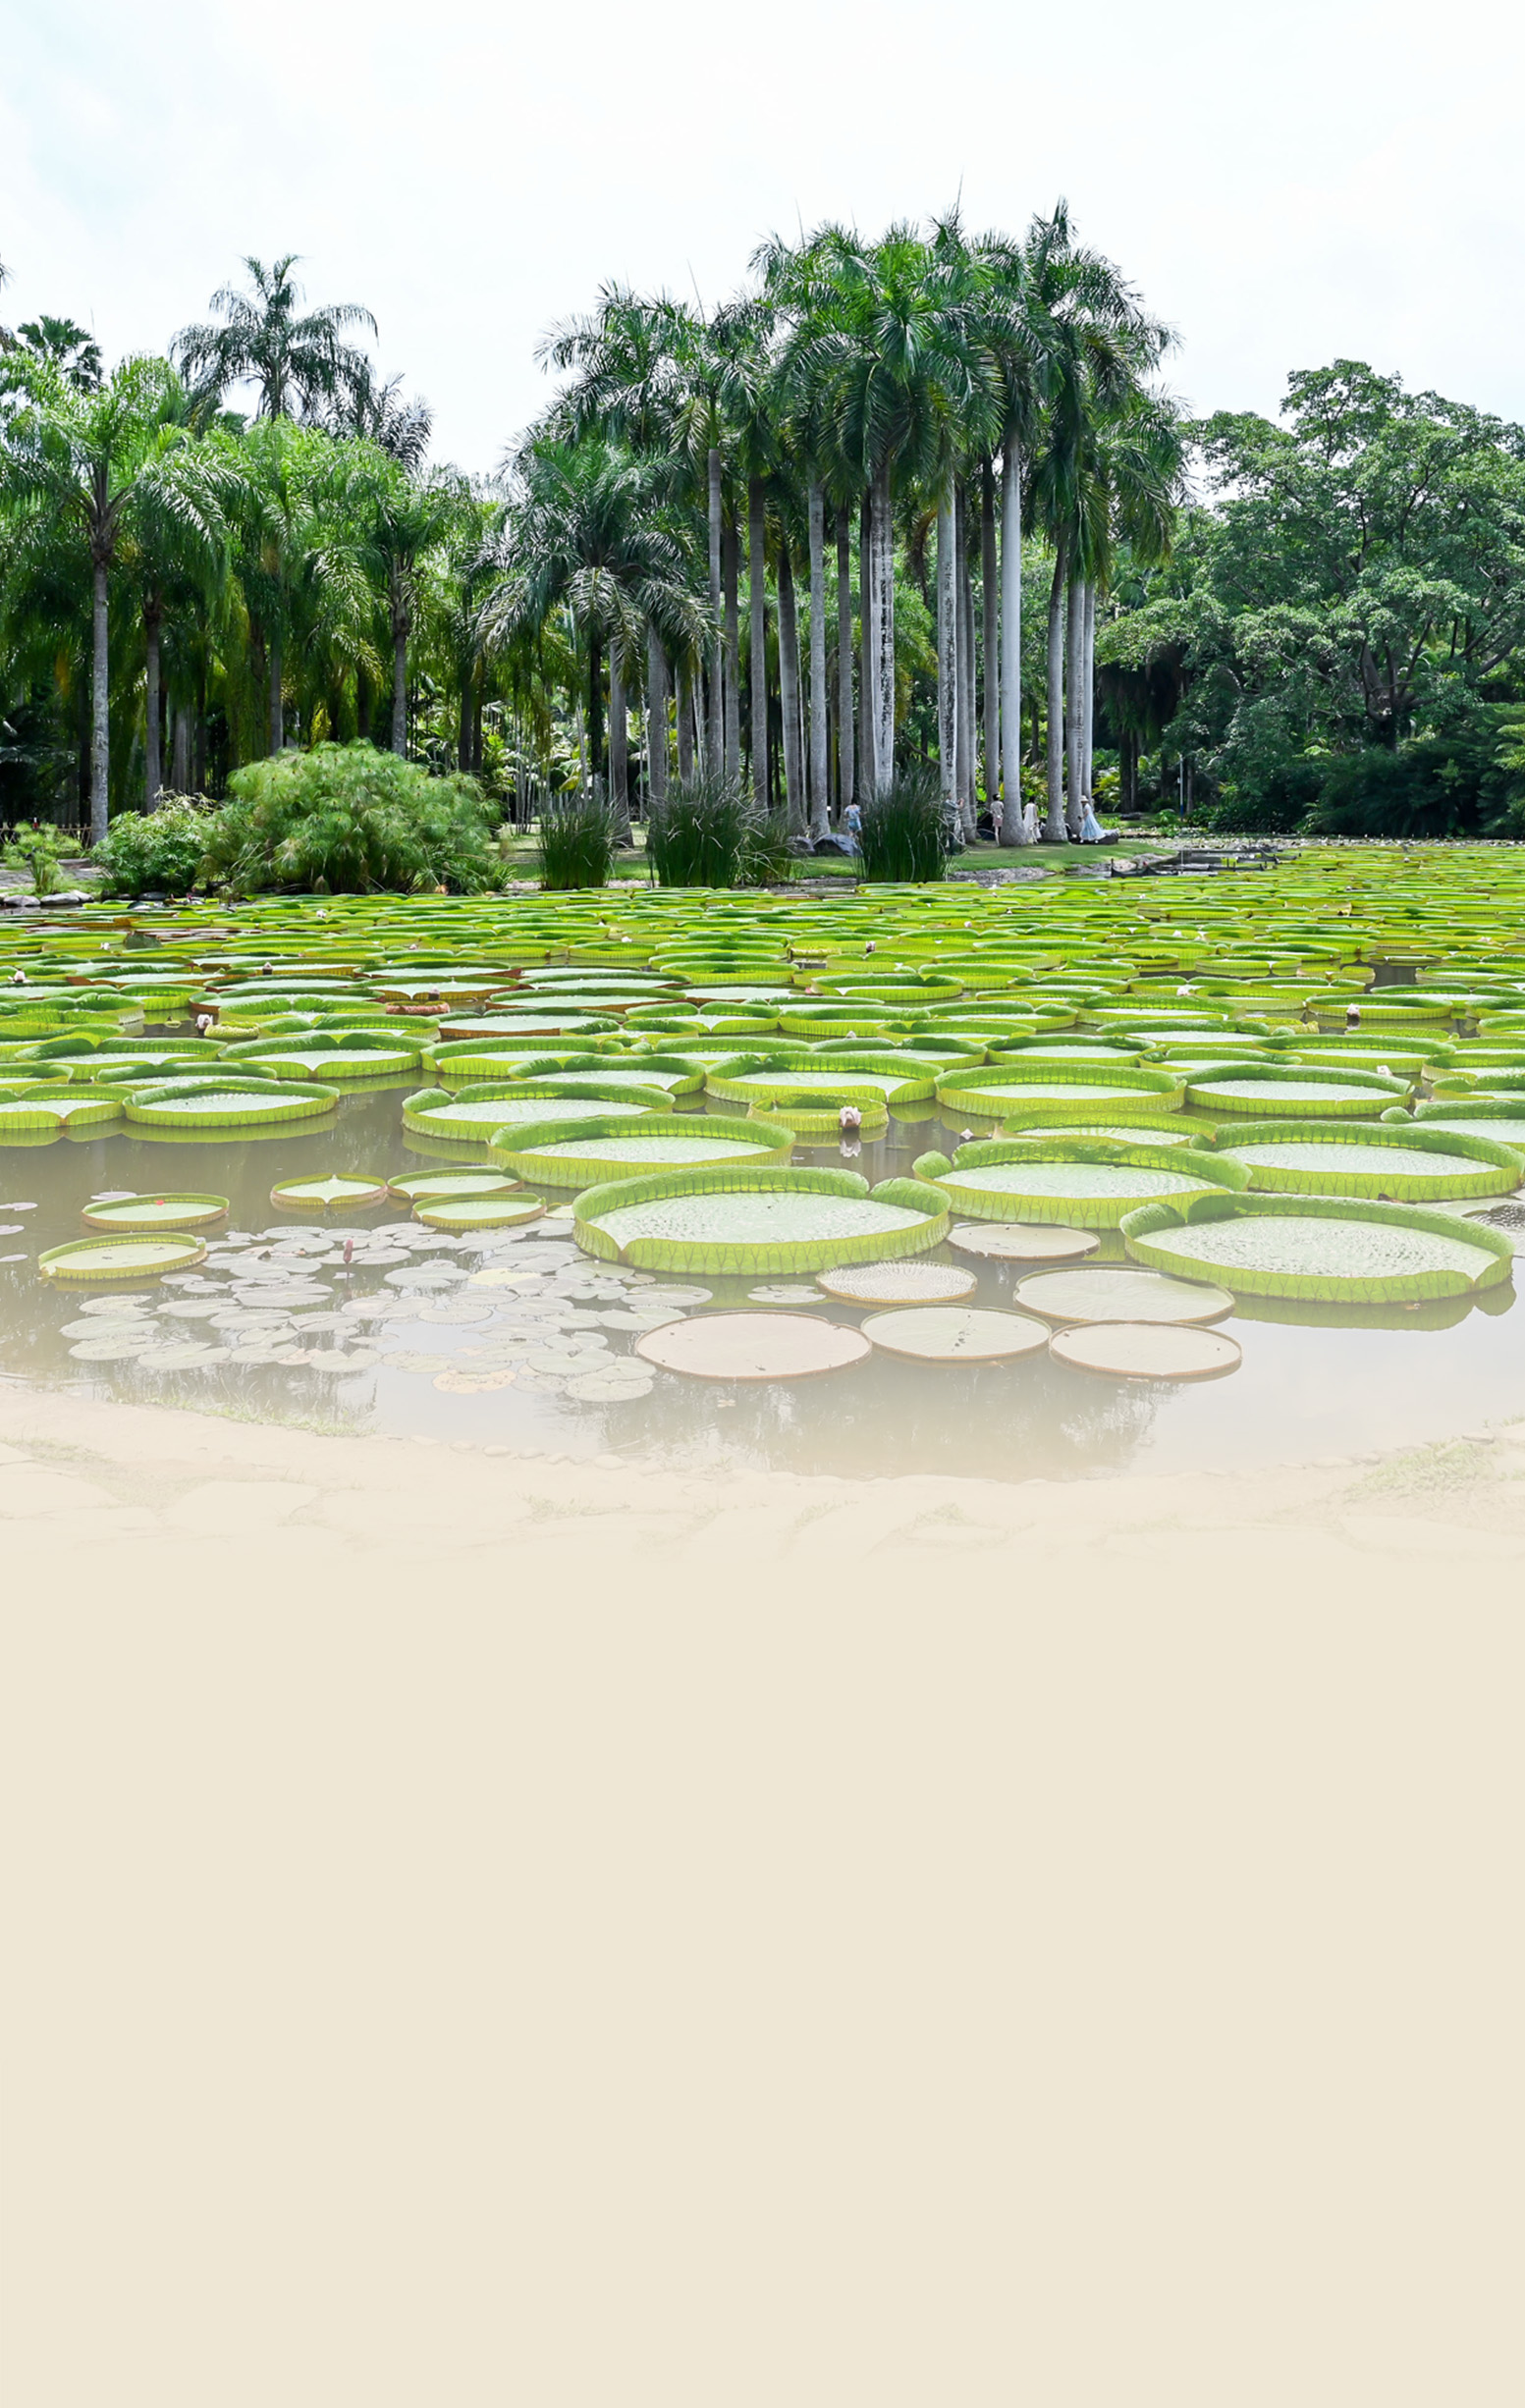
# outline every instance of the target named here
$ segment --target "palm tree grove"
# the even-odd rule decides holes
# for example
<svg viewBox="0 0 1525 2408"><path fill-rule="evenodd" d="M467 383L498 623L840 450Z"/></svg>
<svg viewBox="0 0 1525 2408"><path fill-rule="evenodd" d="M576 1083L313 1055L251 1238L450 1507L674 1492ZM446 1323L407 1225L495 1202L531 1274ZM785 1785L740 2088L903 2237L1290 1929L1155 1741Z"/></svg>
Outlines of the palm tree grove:
<svg viewBox="0 0 1525 2408"><path fill-rule="evenodd" d="M1290 375L1280 416L1189 416L1165 382L1171 336L1119 267L1080 241L1062 202L1019 237L970 234L956 215L867 239L840 224L757 248L737 297L714 309L611 285L542 337L548 405L488 474L434 461L429 408L373 366L376 322L362 305L309 302L294 257L253 258L167 347L108 364L83 327L50 315L0 333L0 794L10 860L59 884L58 861L85 846L119 890L496 886L535 866L547 885L601 883L621 862L671 883L754 883L801 861L884 878L938 878L952 853L1146 836L1166 826L1243 835L1509 837L1525 832L1525 431L1347 358Z"/></svg>

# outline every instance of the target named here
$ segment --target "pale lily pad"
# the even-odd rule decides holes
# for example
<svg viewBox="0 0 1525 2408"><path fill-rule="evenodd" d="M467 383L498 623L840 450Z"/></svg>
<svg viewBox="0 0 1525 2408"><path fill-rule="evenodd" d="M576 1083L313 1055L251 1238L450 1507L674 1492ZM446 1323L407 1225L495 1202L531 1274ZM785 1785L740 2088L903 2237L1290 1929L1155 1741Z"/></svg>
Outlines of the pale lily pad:
<svg viewBox="0 0 1525 2408"><path fill-rule="evenodd" d="M1208 1323L1231 1313L1235 1300L1227 1291L1123 1265L1100 1265L1080 1270L1048 1271L1023 1279L1014 1291L1020 1305L1052 1322L1124 1321L1183 1325Z"/></svg>
<svg viewBox="0 0 1525 2408"><path fill-rule="evenodd" d="M864 1359L871 1349L858 1331L819 1316L767 1311L723 1313L673 1322L638 1339L635 1352L642 1361L665 1369L711 1380L745 1381L811 1376L845 1367Z"/></svg>
<svg viewBox="0 0 1525 2408"><path fill-rule="evenodd" d="M1149 1322L1110 1322L1057 1331L1050 1343L1051 1358L1074 1367L1117 1377L1176 1381L1220 1377L1238 1369L1243 1354L1237 1342L1218 1331Z"/></svg>
<svg viewBox="0 0 1525 2408"><path fill-rule="evenodd" d="M946 1364L1014 1360L1042 1349L1048 1341L1048 1326L1024 1314L996 1310L953 1306L928 1306L872 1314L861 1325L863 1335L880 1350L925 1362Z"/></svg>

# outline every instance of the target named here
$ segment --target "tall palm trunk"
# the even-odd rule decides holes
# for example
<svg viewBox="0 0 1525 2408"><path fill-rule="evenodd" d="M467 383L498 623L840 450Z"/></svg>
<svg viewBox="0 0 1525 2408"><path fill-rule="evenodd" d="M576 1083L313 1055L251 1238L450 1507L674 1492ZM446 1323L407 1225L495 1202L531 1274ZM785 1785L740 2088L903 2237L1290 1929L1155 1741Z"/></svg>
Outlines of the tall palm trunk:
<svg viewBox="0 0 1525 2408"><path fill-rule="evenodd" d="M710 652L707 725L707 750L709 767L717 773L722 767L724 748L722 565L723 546L723 505L720 450L712 445L708 454L708 513L709 596L713 632Z"/></svg>
<svg viewBox="0 0 1525 2408"><path fill-rule="evenodd" d="M740 776L739 653L739 602L738 598L739 547L735 520L728 513L724 522L723 563L724 583L725 655L723 686L725 774L732 780Z"/></svg>
<svg viewBox="0 0 1525 2408"><path fill-rule="evenodd" d="M937 517L937 568L936 601L938 735L940 770L940 792L945 813L951 816L957 807L957 606L953 481L950 473L939 490Z"/></svg>
<svg viewBox="0 0 1525 2408"><path fill-rule="evenodd" d="M792 565L786 540L780 547L778 574L780 681L787 816L790 837L803 838L807 820L800 730L799 657L795 593Z"/></svg>
<svg viewBox="0 0 1525 2408"><path fill-rule="evenodd" d="M146 657L145 681L145 802L148 810L155 810L163 786L162 746L161 615L155 604L151 602L144 615Z"/></svg>
<svg viewBox="0 0 1525 2408"><path fill-rule="evenodd" d="M1065 835L1063 779L1064 609L1067 547L1062 540L1057 554L1049 603L1047 647L1047 814L1044 833L1045 841L1063 842Z"/></svg>
<svg viewBox="0 0 1525 2408"><path fill-rule="evenodd" d="M1085 615L1083 632L1082 686L1082 790L1086 801L1092 801L1094 791L1096 585L1088 580L1085 589Z"/></svg>
<svg viewBox="0 0 1525 2408"><path fill-rule="evenodd" d="M875 725L874 730L875 793L886 791L893 777L896 690L896 634L893 525L889 461L879 467L871 489L871 542L873 576L874 682Z"/></svg>
<svg viewBox="0 0 1525 2408"><path fill-rule="evenodd" d="M973 599L967 532L967 503L965 489L960 486L955 496L955 527L958 596L958 632L957 659L959 799L960 818L966 841L973 841L977 835L975 667Z"/></svg>
<svg viewBox="0 0 1525 2408"><path fill-rule="evenodd" d="M627 845L630 835L626 700L618 648L611 647L609 672L609 794L618 840Z"/></svg>
<svg viewBox="0 0 1525 2408"><path fill-rule="evenodd" d="M846 508L838 507L836 517L838 620L838 756L839 809L844 809L853 801L855 783L855 727L853 704L853 619L851 590L851 546L850 527Z"/></svg>
<svg viewBox="0 0 1525 2408"><path fill-rule="evenodd" d="M677 714L678 761L679 777L685 784L693 778L695 764L695 738L697 711L692 670L684 664L680 672Z"/></svg>
<svg viewBox="0 0 1525 2408"><path fill-rule="evenodd" d="M190 788L191 741L190 714L185 708L176 710L172 742L171 777L173 789L182 794Z"/></svg>
<svg viewBox="0 0 1525 2408"><path fill-rule="evenodd" d="M860 801L867 804L876 794L875 731L877 724L877 687L873 594L874 580L870 499L865 491L860 511L859 540L859 601L858 747L857 784Z"/></svg>
<svg viewBox="0 0 1525 2408"><path fill-rule="evenodd" d="M981 566L984 775L987 806L999 841L1002 821L1001 792L999 645L999 601L997 577L995 480L991 461L987 458L981 467Z"/></svg>
<svg viewBox="0 0 1525 2408"><path fill-rule="evenodd" d="M598 632L590 630L588 644L588 672L587 693L585 776L589 788L605 775L605 735L602 648Z"/></svg>
<svg viewBox="0 0 1525 2408"><path fill-rule="evenodd" d="M753 477L748 484L748 576L751 777L754 791L761 800L768 793L768 702L766 625L766 487L763 479Z"/></svg>
<svg viewBox="0 0 1525 2408"><path fill-rule="evenodd" d="M655 628L647 625L647 775L649 799L656 806L666 801L668 788L668 710L671 682L667 656Z"/></svg>
<svg viewBox="0 0 1525 2408"><path fill-rule="evenodd" d="M271 632L268 651L269 684L269 749L272 754L278 754L284 747L284 647L282 631L278 624Z"/></svg>
<svg viewBox="0 0 1525 2408"><path fill-rule="evenodd" d="M461 775L469 775L472 767L473 692L475 680L473 668L467 666L462 669L458 725L458 770Z"/></svg>
<svg viewBox="0 0 1525 2408"><path fill-rule="evenodd" d="M809 592L810 610L809 650L809 832L813 841L819 841L830 832L829 802L829 740L826 652L826 587L824 542L824 494L820 483L811 482L808 492Z"/></svg>
<svg viewBox="0 0 1525 2408"><path fill-rule="evenodd" d="M1008 845L1023 842L1020 769L1021 739L1021 489L1022 475L1020 451L1013 439L1008 441L1004 454L1002 495L1002 610L1000 638L1002 727L1003 841Z"/></svg>
<svg viewBox="0 0 1525 2408"><path fill-rule="evenodd" d="M1079 835L1082 821L1084 799L1082 781L1085 586L1082 578L1073 578L1068 587L1066 615L1066 689L1065 704L1066 825L1069 834Z"/></svg>
<svg viewBox="0 0 1525 2408"><path fill-rule="evenodd" d="M408 643L410 630L410 616L405 585L394 568L392 592L392 623L394 658L394 673L392 715L392 750L400 757L406 756L408 741Z"/></svg>
<svg viewBox="0 0 1525 2408"><path fill-rule="evenodd" d="M96 843L106 836L109 817L109 635L107 562L98 557L92 564L92 661L90 757L90 842Z"/></svg>

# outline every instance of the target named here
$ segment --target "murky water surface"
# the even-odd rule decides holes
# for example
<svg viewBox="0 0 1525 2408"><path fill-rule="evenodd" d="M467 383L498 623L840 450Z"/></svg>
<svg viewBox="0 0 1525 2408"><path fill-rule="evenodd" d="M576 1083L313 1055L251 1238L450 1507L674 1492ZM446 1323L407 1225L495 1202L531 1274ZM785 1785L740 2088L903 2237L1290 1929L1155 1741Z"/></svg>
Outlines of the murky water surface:
<svg viewBox="0 0 1525 2408"><path fill-rule="evenodd" d="M651 1371L631 1359L635 1340L654 1315L748 1304L756 1285L800 1285L632 1274L578 1254L566 1217L461 1239L422 1230L397 1202L317 1221L272 1207L276 1183L334 1169L403 1176L439 1161L489 1162L484 1148L413 1145L399 1133L399 1097L412 1081L347 1097L331 1119L255 1137L157 1140L136 1132L0 1150L0 1373L94 1396L579 1457L615 1452L695 1470L773 1468L862 1475L934 1472L1013 1477L1224 1467L1414 1444L1525 1413L1525 1323L1512 1287L1492 1290L1483 1306L1426 1307L1348 1326L1311 1307L1243 1307L1222 1326L1243 1345L1243 1366L1228 1379L1170 1387L1069 1370L1040 1353L1005 1366L944 1367L874 1356L847 1370L801 1381L723 1384ZM209 1239L209 1260L187 1276L124 1287L53 1286L34 1267L40 1251L85 1234L81 1207L103 1192L207 1189L230 1196L229 1236ZM852 1161L871 1181L904 1171L927 1145L956 1142L956 1128L931 1118L899 1123ZM943 1248L938 1255L979 1274L975 1304L1007 1306L1027 1266L977 1264ZM796 1307L856 1323L866 1311L818 1297ZM81 1360L72 1347L100 1351L94 1332L120 1334L115 1360ZM839 1163L835 1147L798 1150L801 1161ZM1093 1261L1122 1258L1114 1241Z"/></svg>

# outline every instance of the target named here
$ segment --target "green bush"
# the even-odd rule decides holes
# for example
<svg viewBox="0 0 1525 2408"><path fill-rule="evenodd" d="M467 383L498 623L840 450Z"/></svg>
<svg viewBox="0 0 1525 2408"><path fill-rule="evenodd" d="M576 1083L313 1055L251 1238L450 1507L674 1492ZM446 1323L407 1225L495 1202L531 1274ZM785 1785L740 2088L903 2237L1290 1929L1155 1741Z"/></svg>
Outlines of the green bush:
<svg viewBox="0 0 1525 2408"><path fill-rule="evenodd" d="M184 895L198 878L216 809L202 796L166 796L152 812L123 811L112 820L107 833L91 854L92 864L101 871L103 891L136 896L153 889L172 895Z"/></svg>
<svg viewBox="0 0 1525 2408"><path fill-rule="evenodd" d="M58 891L63 883L57 867L61 859L75 855L80 849L77 840L52 824L21 822L17 823L0 850L0 868L29 876L37 897Z"/></svg>
<svg viewBox="0 0 1525 2408"><path fill-rule="evenodd" d="M539 868L541 888L557 890L605 886L616 858L618 836L615 816L606 802L597 794L591 797L574 797L544 807L539 821Z"/></svg>
<svg viewBox="0 0 1525 2408"><path fill-rule="evenodd" d="M872 883L940 882L953 843L953 831L942 798L937 771L919 764L899 772L887 790L863 805L860 843L862 879Z"/></svg>
<svg viewBox="0 0 1525 2408"><path fill-rule="evenodd" d="M653 881L667 886L735 887L762 884L789 877L790 864L787 828L782 816L765 811L739 780L702 773L691 779L675 783L663 803L652 805L647 829L647 855Z"/></svg>
<svg viewBox="0 0 1525 2408"><path fill-rule="evenodd" d="M459 776L434 777L418 765L360 741L347 745L321 744L306 753L287 752L247 766L230 778L229 799L211 820L202 871L237 893L249 893L281 887L337 892L451 890L477 893L500 883L501 870L490 839L494 814L473 779Z"/></svg>

